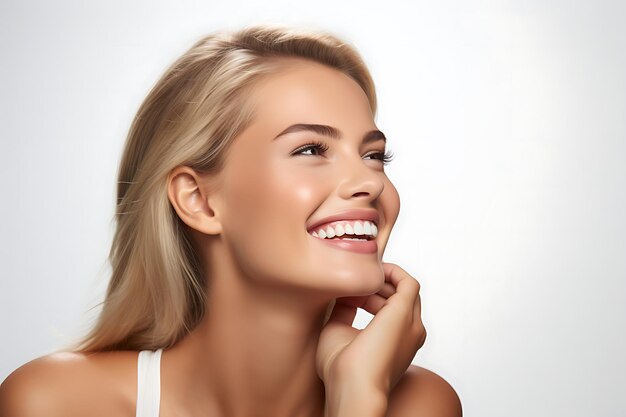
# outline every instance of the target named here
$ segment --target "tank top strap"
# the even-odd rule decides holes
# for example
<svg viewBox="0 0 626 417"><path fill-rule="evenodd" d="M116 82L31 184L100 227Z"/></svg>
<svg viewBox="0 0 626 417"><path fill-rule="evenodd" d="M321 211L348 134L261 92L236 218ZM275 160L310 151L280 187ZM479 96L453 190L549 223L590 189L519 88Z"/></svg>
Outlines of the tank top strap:
<svg viewBox="0 0 626 417"><path fill-rule="evenodd" d="M155 351L145 350L139 352L137 366L138 373L137 386L137 394L136 417L158 417L160 408L160 363L162 348Z"/></svg>

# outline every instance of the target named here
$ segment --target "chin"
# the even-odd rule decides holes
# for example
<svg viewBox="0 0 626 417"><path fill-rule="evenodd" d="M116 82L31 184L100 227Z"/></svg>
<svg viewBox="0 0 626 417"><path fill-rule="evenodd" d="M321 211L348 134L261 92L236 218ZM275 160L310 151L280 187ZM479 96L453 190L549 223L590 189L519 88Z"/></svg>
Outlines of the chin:
<svg viewBox="0 0 626 417"><path fill-rule="evenodd" d="M379 261L376 265L361 265L350 268L344 268L339 270L335 270L332 276L334 286L337 288L337 297L358 296L374 294L380 290L384 284L385 280L382 265Z"/></svg>

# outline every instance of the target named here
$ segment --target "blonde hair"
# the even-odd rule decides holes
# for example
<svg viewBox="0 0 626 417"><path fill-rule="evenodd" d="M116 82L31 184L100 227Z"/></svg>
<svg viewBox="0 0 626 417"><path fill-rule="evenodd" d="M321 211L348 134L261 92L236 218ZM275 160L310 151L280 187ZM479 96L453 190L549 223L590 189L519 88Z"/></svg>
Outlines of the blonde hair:
<svg viewBox="0 0 626 417"><path fill-rule="evenodd" d="M368 96L373 116L376 112L376 96L372 78L356 49L330 34L270 26L254 26L234 32L217 32L201 38L168 69L147 95L131 125L119 168L115 219L116 227L109 255L112 274L97 322L88 334L74 348L85 352L124 349L139 350L171 347L195 326L205 313L205 286L198 256L192 245L191 237L169 201L167 191L168 174L177 166L186 165L201 173L216 173L222 168L225 153L234 139L247 127L253 118L253 111L247 99L253 86L263 77L271 75L282 64L275 58L292 57L308 59L339 70L353 78Z"/></svg>

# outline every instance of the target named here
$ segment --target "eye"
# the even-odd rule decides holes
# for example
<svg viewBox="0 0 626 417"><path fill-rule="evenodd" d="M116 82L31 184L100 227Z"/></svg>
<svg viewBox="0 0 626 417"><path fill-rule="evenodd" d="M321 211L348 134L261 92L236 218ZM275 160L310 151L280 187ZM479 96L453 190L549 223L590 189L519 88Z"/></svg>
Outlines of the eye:
<svg viewBox="0 0 626 417"><path fill-rule="evenodd" d="M388 164L393 160L394 156L391 151L387 151L385 152L373 152L369 154L366 155L366 159L368 157L372 157L372 159L378 160L382 162L384 166Z"/></svg>
<svg viewBox="0 0 626 417"><path fill-rule="evenodd" d="M314 142L302 146L292 152L291 155L311 155L313 156L320 155L328 151L328 145L321 142ZM318 153L304 154L305 151L314 151Z"/></svg>

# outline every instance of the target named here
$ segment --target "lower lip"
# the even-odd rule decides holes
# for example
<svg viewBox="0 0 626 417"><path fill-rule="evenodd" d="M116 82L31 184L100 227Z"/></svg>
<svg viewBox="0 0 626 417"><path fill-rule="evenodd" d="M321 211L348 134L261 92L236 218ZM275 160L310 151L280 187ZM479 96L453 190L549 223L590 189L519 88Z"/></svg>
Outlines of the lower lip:
<svg viewBox="0 0 626 417"><path fill-rule="evenodd" d="M323 239L317 238L313 236L313 238L327 244L337 248L351 251L359 253L377 253L378 250L376 240L358 241L351 240L331 239Z"/></svg>

